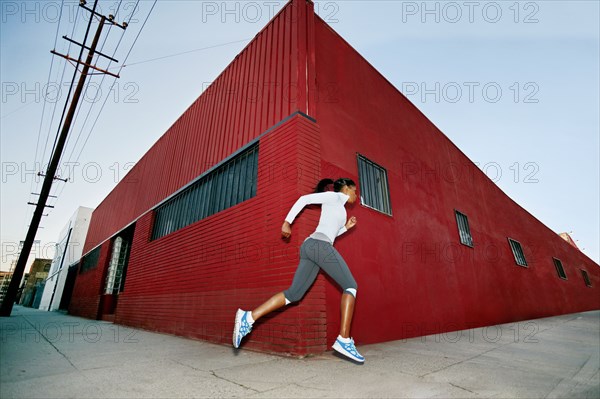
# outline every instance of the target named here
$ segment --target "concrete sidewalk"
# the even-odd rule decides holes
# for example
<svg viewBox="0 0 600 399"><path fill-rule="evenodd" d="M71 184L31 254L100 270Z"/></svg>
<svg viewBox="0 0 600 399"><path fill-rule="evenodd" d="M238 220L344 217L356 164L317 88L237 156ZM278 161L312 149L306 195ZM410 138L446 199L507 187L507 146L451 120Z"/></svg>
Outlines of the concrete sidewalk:
<svg viewBox="0 0 600 399"><path fill-rule="evenodd" d="M53 312L40 311L16 306L10 318L0 318L0 398L119 398L280 397L375 397L412 398L420 397L491 398L600 398L600 310L509 324L359 347L366 360L365 365L357 365L337 357L330 352L314 357L299 359L269 355L162 334L123 327L106 322L84 319Z"/></svg>

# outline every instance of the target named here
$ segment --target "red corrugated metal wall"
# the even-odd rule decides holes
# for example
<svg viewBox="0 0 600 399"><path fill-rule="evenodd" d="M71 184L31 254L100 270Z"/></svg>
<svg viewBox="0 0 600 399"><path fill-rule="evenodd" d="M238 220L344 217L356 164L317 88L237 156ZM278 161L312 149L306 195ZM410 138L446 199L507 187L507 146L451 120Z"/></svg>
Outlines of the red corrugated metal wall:
<svg viewBox="0 0 600 399"><path fill-rule="evenodd" d="M305 113L309 111L306 91L307 81L314 82L314 67L307 56L306 21L312 19L312 3L298 1L286 5L270 23L266 26L142 158L97 208L93 214L93 221L87 236L84 253L101 243L176 190L220 161L273 125L297 110Z"/></svg>
<svg viewBox="0 0 600 399"><path fill-rule="evenodd" d="M356 151L387 169L393 216L388 216L355 203L347 208L349 217L354 214L359 220L355 229L335 243L351 268L359 286L353 330L357 343L378 342L414 336L600 308L600 268L582 253L576 250L509 198L490 180L412 104L336 33L320 19L316 18L315 36L317 75L321 97L315 116L321 128L323 175L348 176L358 181ZM329 325L328 340L333 340L339 329L339 288L327 284ZM454 209L467 215L475 245L472 249L460 244ZM517 267L506 237L511 237L522 244L530 268ZM562 260L568 276L566 282L558 277L552 261L553 256ZM588 270L594 288L585 287L579 268Z"/></svg>

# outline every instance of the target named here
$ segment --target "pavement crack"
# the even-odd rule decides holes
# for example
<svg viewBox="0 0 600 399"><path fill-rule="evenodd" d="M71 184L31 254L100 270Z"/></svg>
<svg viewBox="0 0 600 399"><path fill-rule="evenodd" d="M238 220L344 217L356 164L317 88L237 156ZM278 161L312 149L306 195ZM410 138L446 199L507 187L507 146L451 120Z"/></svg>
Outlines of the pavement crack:
<svg viewBox="0 0 600 399"><path fill-rule="evenodd" d="M300 383L293 383L290 385L294 385L302 389L309 389L317 391L325 392L329 392L333 391L331 389L319 388L311 386L307 386ZM303 380L302 382L304 382Z"/></svg>
<svg viewBox="0 0 600 399"><path fill-rule="evenodd" d="M207 371L193 366L188 364L183 363L174 359L170 359L172 362L188 368L193 369L193 370L202 372L206 373Z"/></svg>
<svg viewBox="0 0 600 399"><path fill-rule="evenodd" d="M60 354L75 370L80 371L77 366L71 362L71 361L68 356L67 356L46 337L42 331L38 329L36 325L31 322L27 317L23 316L20 316L28 323L39 333L42 338Z"/></svg>
<svg viewBox="0 0 600 399"><path fill-rule="evenodd" d="M477 392L475 392L460 386L452 383L450 381L449 384L455 387L468 392L475 394L477 394Z"/></svg>
<svg viewBox="0 0 600 399"><path fill-rule="evenodd" d="M243 388L246 389L250 390L256 393L260 393L260 391L250 387L244 385L235 381L230 380L224 377L218 375L214 370L210 370L209 372L216 378L230 383L234 384Z"/></svg>
<svg viewBox="0 0 600 399"><path fill-rule="evenodd" d="M200 372L207 373L209 373L216 378L236 385L248 390L250 390L256 393L261 393L261 391L255 389L242 384L235 381L230 380L217 374L215 370L206 370L198 368L188 364L183 363L174 359L171 359L173 362Z"/></svg>
<svg viewBox="0 0 600 399"><path fill-rule="evenodd" d="M494 348L492 348L486 351L479 353L476 355L459 361L448 365L439 369L420 375L418 376L421 378L425 377L432 374L437 373L443 370L447 369L456 365L458 365L476 358L502 347L507 345L501 345L501 346Z"/></svg>

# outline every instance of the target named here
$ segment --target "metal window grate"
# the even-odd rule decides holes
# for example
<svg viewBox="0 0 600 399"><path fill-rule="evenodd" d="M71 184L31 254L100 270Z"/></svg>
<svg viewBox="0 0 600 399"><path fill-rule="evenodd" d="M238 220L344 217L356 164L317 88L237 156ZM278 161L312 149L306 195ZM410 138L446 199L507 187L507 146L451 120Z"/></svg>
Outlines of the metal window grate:
<svg viewBox="0 0 600 399"><path fill-rule="evenodd" d="M590 282L589 276L586 270L580 269L581 271L582 276L587 287L592 287L591 280Z"/></svg>
<svg viewBox="0 0 600 399"><path fill-rule="evenodd" d="M468 220L466 215L462 213L455 209L455 213L459 234L461 244L466 245L473 248L473 241L470 230Z"/></svg>
<svg viewBox="0 0 600 399"><path fill-rule="evenodd" d="M360 198L361 204L391 216L392 214L388 179L386 169L378 165L359 154L357 154L360 191Z"/></svg>
<svg viewBox="0 0 600 399"><path fill-rule="evenodd" d="M99 259L101 246L99 246L93 250L83 257L81 261L80 271L79 272L80 274L85 272L96 267Z"/></svg>
<svg viewBox="0 0 600 399"><path fill-rule="evenodd" d="M509 244L513 253L515 260L515 261L517 265L527 267L528 265L525 258L522 248L521 244L517 241L510 238L508 238Z"/></svg>
<svg viewBox="0 0 600 399"><path fill-rule="evenodd" d="M553 258L553 260L558 276L562 279L567 280L567 277L563 266L561 261L559 259L555 258Z"/></svg>
<svg viewBox="0 0 600 399"><path fill-rule="evenodd" d="M153 240L160 238L205 218L242 202L255 196L256 192L258 167L258 143L257 143L191 185L161 205L156 209L152 236Z"/></svg>
<svg viewBox="0 0 600 399"><path fill-rule="evenodd" d="M125 271L129 253L130 246L130 242L119 235L113 240L112 254L106 279L105 288L105 294L117 294L123 290Z"/></svg>

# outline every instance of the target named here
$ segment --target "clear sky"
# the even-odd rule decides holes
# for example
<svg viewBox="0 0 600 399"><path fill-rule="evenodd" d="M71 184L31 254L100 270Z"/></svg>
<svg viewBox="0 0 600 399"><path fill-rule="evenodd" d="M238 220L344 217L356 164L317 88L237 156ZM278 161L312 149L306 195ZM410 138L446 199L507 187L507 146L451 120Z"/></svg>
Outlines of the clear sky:
<svg viewBox="0 0 600 399"><path fill-rule="evenodd" d="M437 126L509 196L556 233L570 232L583 252L599 263L599 134L599 68L599 1L320 1L315 3L316 12L419 108ZM116 21L131 21L127 31L106 27L100 42L102 51L120 60L109 69L122 75L119 80L94 75L82 103L61 162L60 177L71 179L68 183L56 182L51 193L56 195L36 237L40 241L32 255L52 258L58 235L78 206L96 207L130 168L192 103L285 3L281 1L209 1L99 0L101 12L116 13ZM74 69L50 53L51 49L77 57L77 49L61 37L65 35L81 42L88 16L72 1L0 1L0 5L1 151L1 212L2 270L7 270L16 253L17 244L24 239L33 208L26 203L38 201L32 192L40 192L41 182L35 175L48 160Z"/></svg>

